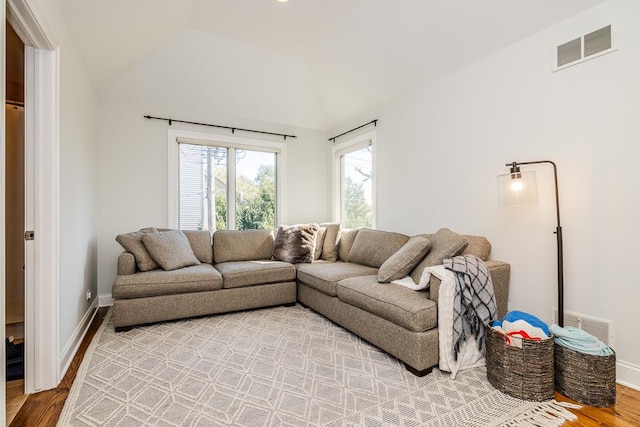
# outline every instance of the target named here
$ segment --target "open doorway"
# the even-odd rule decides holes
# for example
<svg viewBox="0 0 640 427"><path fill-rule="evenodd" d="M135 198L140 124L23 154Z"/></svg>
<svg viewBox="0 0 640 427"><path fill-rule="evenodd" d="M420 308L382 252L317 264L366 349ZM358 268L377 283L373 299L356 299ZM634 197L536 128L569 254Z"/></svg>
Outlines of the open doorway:
<svg viewBox="0 0 640 427"><path fill-rule="evenodd" d="M26 398L24 385L25 294L25 161L24 78L25 46L10 24L6 22L5 85L6 100L5 105L5 247L5 322L7 415L6 420L8 425Z"/></svg>
<svg viewBox="0 0 640 427"><path fill-rule="evenodd" d="M39 14L31 6L27 0L7 0L5 22L5 4L0 4L0 21L4 26L0 31L1 47L6 47L6 27L10 24L24 44L24 172L25 204L24 226L20 231L25 249L24 256L24 393L32 393L53 388L58 385L61 375L58 335L59 245L59 161L59 69L60 51L48 32L40 24ZM5 296L7 267L4 236L0 242L0 294ZM12 228L5 218L6 184L0 187L0 236L7 234ZM0 132L0 173L6 179L6 132ZM0 409L5 412L6 387L0 387ZM6 52L1 49L0 62L4 81ZM0 305L0 321L6 324L5 303ZM6 345L6 326L0 339L2 353ZM34 239L25 240L25 230L34 230ZM1 129L5 128L5 116L0 116ZM5 90L0 90L0 98L6 101ZM0 419L5 418L5 413L1 413ZM1 377L5 378L4 367Z"/></svg>

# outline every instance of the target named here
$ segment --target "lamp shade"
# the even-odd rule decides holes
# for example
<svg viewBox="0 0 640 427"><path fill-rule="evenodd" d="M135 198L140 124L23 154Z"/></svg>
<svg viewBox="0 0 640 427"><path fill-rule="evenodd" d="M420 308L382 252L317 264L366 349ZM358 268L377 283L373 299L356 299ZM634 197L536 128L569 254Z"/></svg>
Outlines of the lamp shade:
<svg viewBox="0 0 640 427"><path fill-rule="evenodd" d="M527 205L534 205L538 203L538 199L536 177L535 171L528 171L522 172L518 171L519 172L500 175L497 178L500 207L522 206Z"/></svg>

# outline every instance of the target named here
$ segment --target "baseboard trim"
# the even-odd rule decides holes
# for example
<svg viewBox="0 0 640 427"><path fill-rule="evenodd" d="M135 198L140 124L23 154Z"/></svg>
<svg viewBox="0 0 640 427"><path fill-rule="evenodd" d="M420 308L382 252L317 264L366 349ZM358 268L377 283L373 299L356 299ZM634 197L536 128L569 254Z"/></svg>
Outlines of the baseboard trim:
<svg viewBox="0 0 640 427"><path fill-rule="evenodd" d="M640 390L640 366L624 361L618 360L616 364L617 372L617 383L636 390Z"/></svg>
<svg viewBox="0 0 640 427"><path fill-rule="evenodd" d="M70 365L95 316L97 314L98 304L98 299L95 299L85 314L75 330L72 336L63 349L60 360L61 360L60 380L63 378Z"/></svg>
<svg viewBox="0 0 640 427"><path fill-rule="evenodd" d="M99 303L99 307L109 307L114 305L114 300L111 293L107 293L109 294L99 294L98 297Z"/></svg>

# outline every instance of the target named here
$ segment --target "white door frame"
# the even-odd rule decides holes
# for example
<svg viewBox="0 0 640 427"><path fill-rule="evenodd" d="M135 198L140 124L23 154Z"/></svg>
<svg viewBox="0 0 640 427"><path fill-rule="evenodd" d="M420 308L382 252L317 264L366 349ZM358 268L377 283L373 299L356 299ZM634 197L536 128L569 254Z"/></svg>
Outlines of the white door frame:
<svg viewBox="0 0 640 427"><path fill-rule="evenodd" d="M60 381L59 320L59 98L59 50L50 33L45 30L28 0L8 0L7 18L26 46L25 51L25 188L26 230L35 230L35 240L25 244L25 393L31 393L56 387ZM4 278L0 283L0 292L4 293ZM6 21L2 18L2 32L4 36ZM1 202L3 218L5 199L3 195ZM3 161L0 168L4 177L5 166ZM4 255L0 261L4 273ZM5 322L3 306L1 321ZM2 336L3 347L5 331L3 327ZM1 71L4 77L5 70L4 65ZM4 233L4 217L1 226ZM4 158L4 145L1 153Z"/></svg>
<svg viewBox="0 0 640 427"><path fill-rule="evenodd" d="M2 272L0 275L0 290L3 302L0 306L0 319L2 323L0 336L1 340L0 347L0 354L6 355L5 334L6 336L5 295L5 237L5 194L6 172L5 163L6 159L5 132L5 116L3 113L0 117L0 169L1 173L0 184L0 237L0 264ZM6 40L5 15L5 2L0 2L0 19L3 24L0 33L0 74L3 81L6 79L6 72L5 63L6 55L5 44ZM6 377L6 363L0 367L0 374L3 380L3 385L0 390L0 422L6 421L6 388L4 384ZM6 100L5 95L5 84L0 84L0 97L4 105Z"/></svg>

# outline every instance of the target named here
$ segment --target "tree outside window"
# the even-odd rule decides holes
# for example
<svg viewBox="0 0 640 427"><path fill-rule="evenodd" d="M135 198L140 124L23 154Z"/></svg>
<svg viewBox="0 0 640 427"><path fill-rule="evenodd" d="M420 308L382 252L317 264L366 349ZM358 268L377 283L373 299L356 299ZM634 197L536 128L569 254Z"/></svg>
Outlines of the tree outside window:
<svg viewBox="0 0 640 427"><path fill-rule="evenodd" d="M211 231L227 229L274 229L276 224L276 153L271 152L256 151L227 147L202 146L180 143L179 225L180 229L206 229ZM234 203L233 210L234 215L230 215L229 203ZM228 163L231 158L236 160L233 169ZM236 184L232 189L229 185L230 179Z"/></svg>

